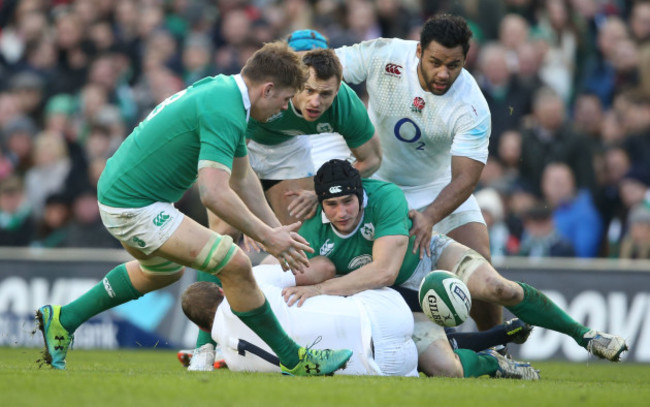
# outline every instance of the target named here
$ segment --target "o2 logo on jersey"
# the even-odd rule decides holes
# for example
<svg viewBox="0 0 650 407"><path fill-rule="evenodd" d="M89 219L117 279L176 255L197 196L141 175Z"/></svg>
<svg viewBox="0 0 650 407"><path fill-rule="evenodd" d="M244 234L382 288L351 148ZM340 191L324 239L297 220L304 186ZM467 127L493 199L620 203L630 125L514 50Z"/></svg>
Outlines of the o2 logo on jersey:
<svg viewBox="0 0 650 407"><path fill-rule="evenodd" d="M385 74L396 77L401 77L402 72L400 71L404 68L402 66L394 63L389 63L385 65Z"/></svg>
<svg viewBox="0 0 650 407"><path fill-rule="evenodd" d="M394 129L394 134L396 138L400 141L407 143L415 143L415 149L418 150L424 151L425 147L425 142L420 140L422 135L421 129L418 126L414 121L408 118L402 118L395 124Z"/></svg>
<svg viewBox="0 0 650 407"><path fill-rule="evenodd" d="M357 256L355 257L349 262L348 267L349 270L355 270L363 266L372 262L372 256L369 254L365 254L363 255Z"/></svg>

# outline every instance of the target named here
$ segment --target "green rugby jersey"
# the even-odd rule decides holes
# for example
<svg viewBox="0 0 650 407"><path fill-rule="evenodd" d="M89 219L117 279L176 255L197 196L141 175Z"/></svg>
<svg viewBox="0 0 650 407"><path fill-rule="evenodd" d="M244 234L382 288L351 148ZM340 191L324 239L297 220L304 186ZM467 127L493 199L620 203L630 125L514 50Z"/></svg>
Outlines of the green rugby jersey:
<svg viewBox="0 0 650 407"><path fill-rule="evenodd" d="M315 249L315 253L307 253L308 257L327 256L336 266L337 274L346 274L372 261L372 251L374 240L383 236L396 235L403 235L408 236L412 223L408 215L408 206L402 191L396 185L382 181L370 179L363 179L363 185L367 198L367 203L364 209L363 217L355 231L345 237L333 229L330 223L323 223L322 206L319 205L316 215L312 218L305 221L299 232L310 244ZM399 285L405 282L414 272L419 262L419 255L411 253L415 236L409 239L408 248L398 275L394 284Z"/></svg>
<svg viewBox="0 0 650 407"><path fill-rule="evenodd" d="M233 158L246 156L245 134L247 123L247 113L242 94L234 76L219 75L202 79L185 89L171 96L156 107L132 132L108 161L98 183L98 199L102 204L114 207L143 207L156 202L177 202L197 178L199 161L214 161L232 169Z"/></svg>
<svg viewBox="0 0 650 407"><path fill-rule="evenodd" d="M341 134L350 148L357 148L373 137L375 130L369 118L364 104L350 87L342 82L340 89L331 106L323 115L313 122L305 120L302 115L297 112L291 102L288 109L272 117L264 123L251 119L247 129L247 138L251 139L258 143L266 145L275 145L286 141L295 136L337 132Z"/></svg>

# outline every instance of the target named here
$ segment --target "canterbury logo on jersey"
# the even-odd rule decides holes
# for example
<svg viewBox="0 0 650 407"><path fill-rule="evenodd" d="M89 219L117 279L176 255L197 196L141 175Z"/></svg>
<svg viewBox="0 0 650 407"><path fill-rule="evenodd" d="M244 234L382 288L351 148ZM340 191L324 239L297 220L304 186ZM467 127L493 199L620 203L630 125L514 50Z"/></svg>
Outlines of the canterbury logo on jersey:
<svg viewBox="0 0 650 407"><path fill-rule="evenodd" d="M400 77L402 73L401 70L404 68L400 65L392 63L389 63L385 65L385 73L391 76Z"/></svg>
<svg viewBox="0 0 650 407"><path fill-rule="evenodd" d="M162 211L153 219L154 226L155 225L158 227L160 227L169 220L170 217L171 216L164 213L166 212Z"/></svg>
<svg viewBox="0 0 650 407"><path fill-rule="evenodd" d="M342 187L340 186L333 186L329 188L329 193L333 194L342 192Z"/></svg>
<svg viewBox="0 0 650 407"><path fill-rule="evenodd" d="M321 247L319 252L321 256L326 256L331 253L334 248L334 243L330 243L329 239L326 240L326 241Z"/></svg>

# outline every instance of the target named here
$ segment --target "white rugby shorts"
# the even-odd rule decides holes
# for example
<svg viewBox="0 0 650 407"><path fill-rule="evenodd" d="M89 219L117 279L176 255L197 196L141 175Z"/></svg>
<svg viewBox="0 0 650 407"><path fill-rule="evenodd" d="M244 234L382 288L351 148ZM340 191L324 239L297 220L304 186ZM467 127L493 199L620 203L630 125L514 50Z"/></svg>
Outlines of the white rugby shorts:
<svg viewBox="0 0 650 407"><path fill-rule="evenodd" d="M152 253L159 248L170 238L180 225L185 215L177 209L170 203L157 202L141 208L114 208L99 203L100 216L104 225L111 234L121 242L142 252L147 255Z"/></svg>
<svg viewBox="0 0 650 407"><path fill-rule="evenodd" d="M474 222L486 224L477 201L473 194L465 201L448 216L433 226L433 230L438 233L446 234L455 229L463 225ZM409 208L421 211L431 203L448 183L446 182L438 182L433 184L418 186L406 186L398 185L405 195ZM372 177L379 179L379 177Z"/></svg>
<svg viewBox="0 0 650 407"><path fill-rule="evenodd" d="M412 275L403 283L399 286L418 292L422 280L433 270L443 252L454 240L443 234L434 234L431 239L430 246L431 256L425 255L416 268Z"/></svg>
<svg viewBox="0 0 650 407"><path fill-rule="evenodd" d="M438 325L431 320L422 312L413 312L414 326L413 340L416 346L418 355L422 354L431 344L439 340L443 340L448 341L448 338L444 329L442 326Z"/></svg>
<svg viewBox="0 0 650 407"><path fill-rule="evenodd" d="M296 136L282 143L274 145L269 145L261 144L251 140L247 145L251 166L261 180L278 180L297 179L311 177L315 175L314 166L311 159L311 147L307 136Z"/></svg>
<svg viewBox="0 0 650 407"><path fill-rule="evenodd" d="M353 162L355 159L351 151L342 136L338 133L321 133L319 134L315 134L308 137L311 145L311 155L314 167L316 171L326 162L332 159L339 159Z"/></svg>
<svg viewBox="0 0 650 407"><path fill-rule="evenodd" d="M397 291L387 288L380 289L363 291L350 297L355 299L365 313L371 327L374 355L368 359L377 366L379 374L390 376L406 376L417 377L418 355L412 336L414 331L414 327L410 310Z"/></svg>

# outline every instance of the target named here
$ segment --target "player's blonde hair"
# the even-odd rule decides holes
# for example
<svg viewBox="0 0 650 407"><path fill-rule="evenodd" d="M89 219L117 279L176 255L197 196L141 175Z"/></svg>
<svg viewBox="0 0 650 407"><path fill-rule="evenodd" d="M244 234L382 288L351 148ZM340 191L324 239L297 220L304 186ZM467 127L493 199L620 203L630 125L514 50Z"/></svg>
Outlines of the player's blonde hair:
<svg viewBox="0 0 650 407"><path fill-rule="evenodd" d="M250 57L242 69L241 74L251 81L255 83L273 82L278 88L284 88L293 89L297 91L302 89L304 84L308 78L309 73L298 54L291 49L285 41L276 41L271 43L267 43Z"/></svg>

